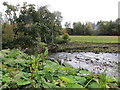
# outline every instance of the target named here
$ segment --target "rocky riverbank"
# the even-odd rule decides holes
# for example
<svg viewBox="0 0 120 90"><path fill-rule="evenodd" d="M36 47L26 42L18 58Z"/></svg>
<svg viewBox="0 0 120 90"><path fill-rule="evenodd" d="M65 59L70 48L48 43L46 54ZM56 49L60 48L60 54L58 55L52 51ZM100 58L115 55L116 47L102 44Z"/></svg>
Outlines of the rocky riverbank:
<svg viewBox="0 0 120 90"><path fill-rule="evenodd" d="M118 55L120 54L116 53L96 53L98 54L91 52L78 52L70 53L62 52L58 52L60 53L56 53L49 56L49 59L53 60L56 59L62 62L65 62L71 65L75 68L85 69L98 74L106 71L106 73L109 77L110 76L118 77Z"/></svg>

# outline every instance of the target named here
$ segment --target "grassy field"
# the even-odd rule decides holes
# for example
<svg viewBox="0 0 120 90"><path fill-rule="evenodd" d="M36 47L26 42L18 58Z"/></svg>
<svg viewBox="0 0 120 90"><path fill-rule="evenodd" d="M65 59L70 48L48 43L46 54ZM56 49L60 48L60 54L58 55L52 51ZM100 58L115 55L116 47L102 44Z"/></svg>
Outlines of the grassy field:
<svg viewBox="0 0 120 90"><path fill-rule="evenodd" d="M118 41L118 36L70 36L70 40L71 39L69 42L61 44L59 44L58 53L59 51L62 52L113 52L117 53L115 52L120 52L120 49L119 51L118 47L120 43Z"/></svg>
<svg viewBox="0 0 120 90"><path fill-rule="evenodd" d="M118 43L118 36L70 36L71 42L79 41L80 42L88 42L101 43Z"/></svg>

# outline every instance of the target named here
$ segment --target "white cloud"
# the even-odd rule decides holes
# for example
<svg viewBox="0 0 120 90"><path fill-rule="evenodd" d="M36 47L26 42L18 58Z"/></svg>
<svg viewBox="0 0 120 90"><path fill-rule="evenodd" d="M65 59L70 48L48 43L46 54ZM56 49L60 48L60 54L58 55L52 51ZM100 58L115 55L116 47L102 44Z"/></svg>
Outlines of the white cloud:
<svg viewBox="0 0 120 90"><path fill-rule="evenodd" d="M79 21L84 22L88 21L95 22L93 21L104 20L115 20L118 16L118 1L120 0L18 0L20 1L12 0L6 0L7 1L12 4L23 3L21 2L25 1L29 3L33 3L39 6L42 5L49 5L49 9L52 11L58 11L62 12L62 16L64 17L63 21L63 25L66 21L72 21L70 22ZM3 5L2 7L1 5L3 1L6 1L4 0L1 0L0 5L0 10L4 9Z"/></svg>

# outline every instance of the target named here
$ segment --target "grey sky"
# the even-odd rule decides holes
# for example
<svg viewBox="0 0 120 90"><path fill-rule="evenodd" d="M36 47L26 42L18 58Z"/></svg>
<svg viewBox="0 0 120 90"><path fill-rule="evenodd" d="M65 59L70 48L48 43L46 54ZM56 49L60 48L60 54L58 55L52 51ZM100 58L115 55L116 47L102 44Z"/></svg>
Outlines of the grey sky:
<svg viewBox="0 0 120 90"><path fill-rule="evenodd" d="M76 21L86 22L88 21L95 22L99 20L103 20L107 21L114 20L118 18L118 4L119 0L4 0L0 0L0 10L3 12L5 9L5 7L1 4L5 1L6 1L10 3L15 5L19 3L21 4L21 3L25 1L29 3L33 3L37 5L38 6L44 5L48 5L50 7L48 7L50 11L59 11L61 12L63 17L63 21L62 24L64 25L65 22L78 22Z"/></svg>

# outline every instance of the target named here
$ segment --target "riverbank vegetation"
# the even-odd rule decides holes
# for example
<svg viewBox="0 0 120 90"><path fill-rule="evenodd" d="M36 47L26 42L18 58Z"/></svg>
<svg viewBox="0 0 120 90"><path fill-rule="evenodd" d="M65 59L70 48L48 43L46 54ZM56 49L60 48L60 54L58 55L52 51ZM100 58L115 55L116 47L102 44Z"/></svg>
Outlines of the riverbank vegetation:
<svg viewBox="0 0 120 90"><path fill-rule="evenodd" d="M15 88L23 89L26 88L62 88L116 88L116 89L118 88L118 84L117 80L113 77L106 76L105 73L98 75L85 70L71 68L73 67L69 65L65 63L64 62L64 66L59 65L59 64L57 61L53 62L54 61L47 60L48 53L47 48L45 52L36 56L30 55L28 55L18 50L13 49L13 50L6 49L8 50L4 50L0 51L0 59L2 62L1 67L2 75L1 82L2 84L0 88L2 89Z"/></svg>
<svg viewBox="0 0 120 90"><path fill-rule="evenodd" d="M118 40L118 36L69 36L70 41L66 43L59 44L58 47L58 51L67 52L82 52L80 51L85 52L109 52L113 53L112 52L116 53L120 52L118 48L119 48L119 44L120 44Z"/></svg>
<svg viewBox="0 0 120 90"><path fill-rule="evenodd" d="M60 12L58 11L52 12L46 7L48 6L42 6L37 9L35 5L33 4L27 4L27 2L24 2L22 6L18 5L12 5L6 2L2 3L6 8L5 15L6 21L4 21L0 16L0 26L2 29L2 36L0 32L0 34L2 41L2 49L0 52L1 72L0 74L2 74L0 85L1 89L17 88L21 89L28 88L42 88L40 89L49 88L119 88L119 82L113 77L108 77L103 73L99 75L90 72L85 70L72 68L73 67L65 63L64 62L61 66L57 60L52 61L48 59L48 54L54 52L62 51L67 52L89 51L94 52L94 51L99 52L118 52L118 48L117 37L118 33L116 33L117 28L116 26L119 19L115 19L117 20L113 22L99 22L99 24L97 24L99 28L96 32L96 33L92 34L88 31L94 29L90 23L85 23L84 28L82 27L78 28L76 27L80 25L78 24L72 24L74 25L73 29L69 28L69 25L66 24L66 28L62 28L61 22L63 18ZM83 35L81 31L82 30L84 30L84 35L109 35L108 30L113 34L109 34L114 36L72 36L70 35ZM101 34L97 33L99 30ZM74 32L69 32L69 30L73 31ZM82 34L78 34L78 32L80 33Z"/></svg>

